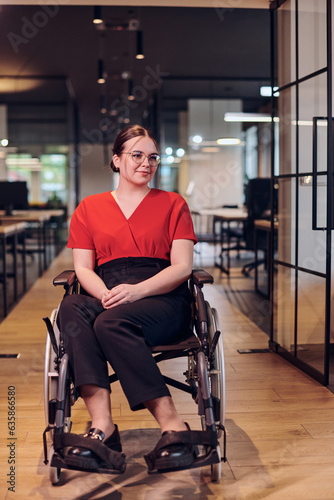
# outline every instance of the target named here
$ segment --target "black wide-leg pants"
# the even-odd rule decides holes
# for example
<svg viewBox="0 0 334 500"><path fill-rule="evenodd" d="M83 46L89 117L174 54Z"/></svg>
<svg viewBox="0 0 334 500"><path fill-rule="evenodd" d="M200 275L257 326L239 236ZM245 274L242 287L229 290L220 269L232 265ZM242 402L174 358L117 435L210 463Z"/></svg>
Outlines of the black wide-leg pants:
<svg viewBox="0 0 334 500"><path fill-rule="evenodd" d="M65 298L61 304L57 320L65 345L65 350L68 354L74 383L77 388L85 384L93 384L110 390L107 365L107 360L117 375L132 410L142 409L144 402L170 394L148 346L165 345L187 337L191 334L190 327L190 297L186 282L172 292L167 294L148 297L132 303L120 305L106 311L102 306L101 301L86 295L72 295ZM116 259L102 266L97 271L108 287L111 288L119 283L136 283L148 278L170 264L161 259L136 258Z"/></svg>

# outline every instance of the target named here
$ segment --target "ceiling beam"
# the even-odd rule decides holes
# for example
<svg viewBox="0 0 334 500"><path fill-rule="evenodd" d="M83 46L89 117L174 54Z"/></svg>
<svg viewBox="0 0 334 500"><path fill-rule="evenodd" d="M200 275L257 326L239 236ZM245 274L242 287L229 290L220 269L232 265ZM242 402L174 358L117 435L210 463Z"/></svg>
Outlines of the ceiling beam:
<svg viewBox="0 0 334 500"><path fill-rule="evenodd" d="M223 9L233 10L237 8L258 9L269 9L270 0L213 0L212 2L208 2L208 0L128 0L125 6L137 6L160 7L197 7ZM60 6L88 6L95 5L98 3L93 0L59 0L55 3ZM30 1L32 0L6 0L6 5L41 5L40 0ZM125 4L124 0L99 0L98 4L102 6L124 6Z"/></svg>

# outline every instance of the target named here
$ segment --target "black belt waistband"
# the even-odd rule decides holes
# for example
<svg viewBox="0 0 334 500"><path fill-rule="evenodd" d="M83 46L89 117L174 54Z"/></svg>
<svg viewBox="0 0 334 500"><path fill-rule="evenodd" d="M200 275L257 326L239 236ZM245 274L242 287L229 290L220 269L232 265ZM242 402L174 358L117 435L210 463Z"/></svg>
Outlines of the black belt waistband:
<svg viewBox="0 0 334 500"><path fill-rule="evenodd" d="M170 262L165 259L144 257L125 257L111 260L96 267L96 271L100 270L107 270L118 269L122 267L131 267L135 268L148 267L153 267L160 270L170 266Z"/></svg>
<svg viewBox="0 0 334 500"><path fill-rule="evenodd" d="M135 284L146 280L158 273L162 270L170 266L170 262L165 259L142 257L127 257L112 260L101 265L95 269L96 272L101 278L109 289L121 283ZM179 294L188 296L189 292L187 282L185 281L169 294Z"/></svg>

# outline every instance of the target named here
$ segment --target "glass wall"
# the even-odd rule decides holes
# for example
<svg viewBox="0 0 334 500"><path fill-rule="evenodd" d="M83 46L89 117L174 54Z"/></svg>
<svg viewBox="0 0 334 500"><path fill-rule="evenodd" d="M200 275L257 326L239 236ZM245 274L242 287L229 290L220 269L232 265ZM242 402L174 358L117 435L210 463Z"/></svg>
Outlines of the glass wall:
<svg viewBox="0 0 334 500"><path fill-rule="evenodd" d="M329 161L330 156L327 148L329 130L327 117L332 115L328 98L328 78L331 73L331 54L327 46L327 28L330 2L323 0L288 0L272 3L274 38L276 42L275 83L278 87L277 102L277 113L279 120L279 164L273 168L279 189L278 210L278 252L273 264L273 274L274 284L272 296L273 325L271 338L275 349L281 354L324 384L329 384L329 321L330 297L329 293L330 273L329 259L330 251L327 247L330 237L327 221Z"/></svg>
<svg viewBox="0 0 334 500"><path fill-rule="evenodd" d="M6 103L6 121L8 125L8 133L9 145L1 149L3 161L0 167L0 179L14 181L27 181L29 195L29 203L33 206L52 206L67 205L73 198L74 185L73 172L77 167L77 159L74 154L77 140L75 116L75 103L69 92L65 77L42 77L31 78L19 77L10 79L2 92L2 97ZM26 90L20 92L9 91L21 87Z"/></svg>
<svg viewBox="0 0 334 500"><path fill-rule="evenodd" d="M26 181L28 188L30 204L40 204L51 203L55 206L58 204L66 204L67 200L67 154L41 154L38 158L34 158L30 155L24 154L8 154L6 162L7 164L7 179L10 181Z"/></svg>

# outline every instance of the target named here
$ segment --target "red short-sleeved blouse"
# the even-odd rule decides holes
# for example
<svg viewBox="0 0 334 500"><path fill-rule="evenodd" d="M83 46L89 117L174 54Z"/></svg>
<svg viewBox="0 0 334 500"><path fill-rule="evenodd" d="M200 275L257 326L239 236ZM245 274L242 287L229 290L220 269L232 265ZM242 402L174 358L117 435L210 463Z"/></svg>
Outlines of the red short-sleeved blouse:
<svg viewBox="0 0 334 500"><path fill-rule="evenodd" d="M71 219L68 247L95 250L97 265L122 257L150 257L170 260L170 250L173 239L190 239L196 243L196 238L188 205L180 194L155 189L151 190L127 220L110 191L108 192L89 196L83 200L75 210Z"/></svg>

